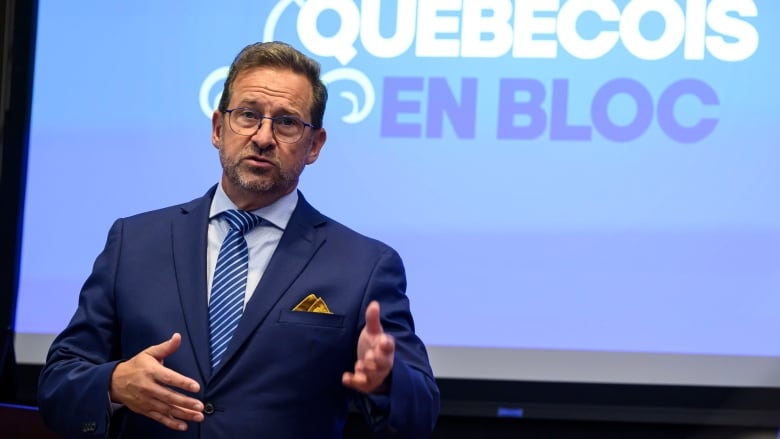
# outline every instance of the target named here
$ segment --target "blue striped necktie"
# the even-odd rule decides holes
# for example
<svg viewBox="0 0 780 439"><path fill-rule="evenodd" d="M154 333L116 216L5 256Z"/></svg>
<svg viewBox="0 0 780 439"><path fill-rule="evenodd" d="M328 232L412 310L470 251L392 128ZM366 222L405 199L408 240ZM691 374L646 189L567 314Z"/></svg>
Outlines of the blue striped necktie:
<svg viewBox="0 0 780 439"><path fill-rule="evenodd" d="M220 248L213 279L209 307L209 318L211 361L212 371L216 368L225 352L242 315L247 280L248 266L248 248L243 233L262 223L262 218L248 212L239 210L229 210L219 214L229 222L230 229Z"/></svg>

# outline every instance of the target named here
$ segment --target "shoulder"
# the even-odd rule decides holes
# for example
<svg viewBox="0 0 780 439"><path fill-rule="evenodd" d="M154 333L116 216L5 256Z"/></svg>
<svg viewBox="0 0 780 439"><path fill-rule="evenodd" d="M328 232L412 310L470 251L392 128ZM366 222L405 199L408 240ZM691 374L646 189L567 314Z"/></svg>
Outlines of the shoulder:
<svg viewBox="0 0 780 439"><path fill-rule="evenodd" d="M211 188L207 193L189 201L139 213L122 218L123 221L136 222L141 222L156 221L167 218L178 217L184 215L190 215L194 213L208 213L213 196L214 188Z"/></svg>
<svg viewBox="0 0 780 439"><path fill-rule="evenodd" d="M294 217L299 217L295 219L307 223L314 227L316 233L323 233L329 245L334 245L345 250L362 253L366 252L374 254L397 253L390 245L373 237L368 236L336 220L329 216L323 214L312 206L301 195Z"/></svg>
<svg viewBox="0 0 780 439"><path fill-rule="evenodd" d="M356 231L340 222L333 219L327 216L322 216L325 218L327 227L330 235L342 239L381 250L393 250L390 246L384 242Z"/></svg>
<svg viewBox="0 0 780 439"><path fill-rule="evenodd" d="M120 226L124 228L128 228L146 230L151 230L178 221L194 222L207 224L209 211L214 187L204 195L189 201L152 210L143 212L117 219L114 224L114 227Z"/></svg>

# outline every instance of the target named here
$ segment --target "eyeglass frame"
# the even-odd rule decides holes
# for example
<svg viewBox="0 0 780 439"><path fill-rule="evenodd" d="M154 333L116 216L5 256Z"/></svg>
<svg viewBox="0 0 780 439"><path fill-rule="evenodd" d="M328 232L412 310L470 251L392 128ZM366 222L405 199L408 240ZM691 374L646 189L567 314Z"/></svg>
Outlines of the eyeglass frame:
<svg viewBox="0 0 780 439"><path fill-rule="evenodd" d="M310 123L306 122L300 118L294 115L264 116L257 111L246 107L234 107L236 108L221 110L221 111L228 114L228 125L233 133L243 136L254 136L261 127L264 120L268 118L271 122L271 128L272 134L277 141L284 143L296 143L302 138L306 127L308 127L313 130L319 129L319 128ZM252 134L243 134L238 132L233 128L230 120L232 113L237 110L245 110L256 114L259 120L259 121L255 130ZM301 132L300 137L293 141L287 141L279 139L274 128L276 121L283 118L290 118L298 120L302 123L304 128Z"/></svg>

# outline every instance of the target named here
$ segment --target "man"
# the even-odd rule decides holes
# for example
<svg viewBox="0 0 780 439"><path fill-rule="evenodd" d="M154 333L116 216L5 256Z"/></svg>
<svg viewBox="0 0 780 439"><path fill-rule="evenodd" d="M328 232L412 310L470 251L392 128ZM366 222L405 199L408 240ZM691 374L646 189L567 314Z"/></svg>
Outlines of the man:
<svg viewBox="0 0 780 439"><path fill-rule="evenodd" d="M404 268L398 254L386 245L364 237L317 212L296 189L303 167L315 162L327 138L322 123L327 97L317 63L284 43L256 43L243 49L232 63L219 106L212 116L212 143L218 150L223 169L221 181L204 196L187 203L118 220L111 228L106 244L80 294L79 305L68 327L54 340L39 382L39 406L47 425L66 437L196 438L339 438L351 402L381 436L408 438L425 437L432 431L439 410L439 395L422 342L415 336L405 288Z"/></svg>

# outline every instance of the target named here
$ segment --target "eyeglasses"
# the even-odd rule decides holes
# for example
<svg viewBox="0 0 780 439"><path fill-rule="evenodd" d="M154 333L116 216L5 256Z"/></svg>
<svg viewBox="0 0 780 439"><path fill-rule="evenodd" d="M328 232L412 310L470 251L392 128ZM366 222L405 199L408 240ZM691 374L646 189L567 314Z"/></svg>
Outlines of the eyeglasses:
<svg viewBox="0 0 780 439"><path fill-rule="evenodd" d="M223 110L229 115L228 119L231 130L237 134L247 136L253 136L259 129L264 119L269 119L271 122L271 128L274 136L278 141L286 143L294 143L300 140L306 127L315 129L314 125L305 122L296 116L286 115L271 117L262 115L256 111L248 108L234 108Z"/></svg>

